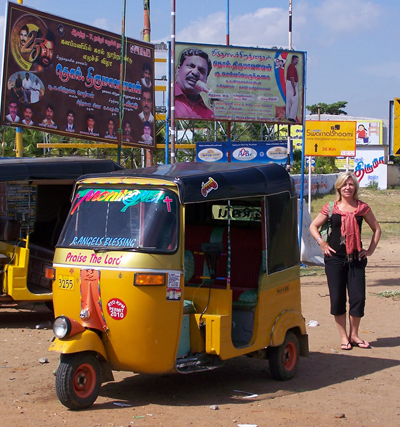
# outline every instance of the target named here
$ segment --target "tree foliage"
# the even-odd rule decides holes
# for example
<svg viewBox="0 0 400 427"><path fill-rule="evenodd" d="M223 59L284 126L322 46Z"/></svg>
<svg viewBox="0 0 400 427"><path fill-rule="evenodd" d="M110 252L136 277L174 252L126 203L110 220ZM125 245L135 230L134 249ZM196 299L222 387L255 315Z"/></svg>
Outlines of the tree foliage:
<svg viewBox="0 0 400 427"><path fill-rule="evenodd" d="M343 109L345 109L347 105L347 101L339 101L332 104L321 103L315 104L308 106L309 105L306 106L307 110L309 110L311 115L316 114L318 114L318 109L320 109L320 114L341 115L347 115L347 112Z"/></svg>

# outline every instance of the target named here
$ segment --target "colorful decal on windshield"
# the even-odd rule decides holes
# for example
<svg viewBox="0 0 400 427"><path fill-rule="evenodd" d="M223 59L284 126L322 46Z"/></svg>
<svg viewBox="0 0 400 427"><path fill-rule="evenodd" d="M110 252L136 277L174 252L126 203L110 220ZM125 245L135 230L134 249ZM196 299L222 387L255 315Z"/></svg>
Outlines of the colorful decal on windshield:
<svg viewBox="0 0 400 427"><path fill-rule="evenodd" d="M137 189L133 190L123 189L117 190L95 189L97 190L89 189L84 189L77 192L76 196L73 203L74 207L71 211L71 215L73 215L79 206L84 202L121 202L125 205L120 212L125 212L130 207L142 202L147 203L159 203L165 200L166 196L164 191L150 190L139 190Z"/></svg>
<svg viewBox="0 0 400 427"><path fill-rule="evenodd" d="M202 182L201 187L201 194L205 197L213 190L219 189L218 188L218 184L213 178L209 177L209 179L206 183Z"/></svg>
<svg viewBox="0 0 400 427"><path fill-rule="evenodd" d="M84 246L91 247L95 246L110 247L135 247L137 244L137 239L121 237L109 237L87 236L77 236L72 239L70 246Z"/></svg>

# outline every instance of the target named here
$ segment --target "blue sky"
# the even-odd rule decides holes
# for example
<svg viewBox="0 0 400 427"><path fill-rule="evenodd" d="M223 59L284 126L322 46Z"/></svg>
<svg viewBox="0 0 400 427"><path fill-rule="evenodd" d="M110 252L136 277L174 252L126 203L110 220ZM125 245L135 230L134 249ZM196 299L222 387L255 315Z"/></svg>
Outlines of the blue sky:
<svg viewBox="0 0 400 427"><path fill-rule="evenodd" d="M360 117L388 119L389 101L400 96L400 2L396 0L293 0L293 22L292 45L294 49L307 52L307 80L306 105L324 102L348 101L347 114ZM241 0L230 0L230 44L235 45L267 47L277 46L288 48L288 0L253 0L245 2ZM197 3L187 0L176 0L176 41L218 44L226 44L226 0L205 0ZM120 33L123 1L87 0L51 1L47 0L25 0L24 5L73 20ZM151 41L156 42L169 40L171 31L171 0L150 0L151 14ZM143 25L143 0L127 0L126 32L129 37L139 39ZM1 51L3 44L3 36L5 1L0 0Z"/></svg>

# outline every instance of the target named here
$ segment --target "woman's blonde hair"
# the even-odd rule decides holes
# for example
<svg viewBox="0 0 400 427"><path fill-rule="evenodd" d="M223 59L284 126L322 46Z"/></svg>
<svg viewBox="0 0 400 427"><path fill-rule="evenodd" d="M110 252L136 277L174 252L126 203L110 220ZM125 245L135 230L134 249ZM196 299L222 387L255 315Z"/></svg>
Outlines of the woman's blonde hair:
<svg viewBox="0 0 400 427"><path fill-rule="evenodd" d="M349 172L345 172L340 174L336 181L335 185L336 195L336 201L341 201L341 196L340 189L345 186L346 181L350 178L353 180L355 188L354 196L354 200L358 200L359 186L358 180L354 174L355 173Z"/></svg>

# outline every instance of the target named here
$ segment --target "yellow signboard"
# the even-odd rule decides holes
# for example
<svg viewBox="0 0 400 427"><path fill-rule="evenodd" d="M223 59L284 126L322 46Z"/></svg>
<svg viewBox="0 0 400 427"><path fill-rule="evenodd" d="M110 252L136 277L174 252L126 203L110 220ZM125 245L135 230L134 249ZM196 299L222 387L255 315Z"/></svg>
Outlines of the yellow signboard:
<svg viewBox="0 0 400 427"><path fill-rule="evenodd" d="M329 156L336 157L340 156L347 157L354 157L356 149L356 121L312 121L306 121L305 128L305 156Z"/></svg>
<svg viewBox="0 0 400 427"><path fill-rule="evenodd" d="M395 98L394 101L394 117L393 124L394 122L393 131L393 154L396 155L400 155L400 98Z"/></svg>

